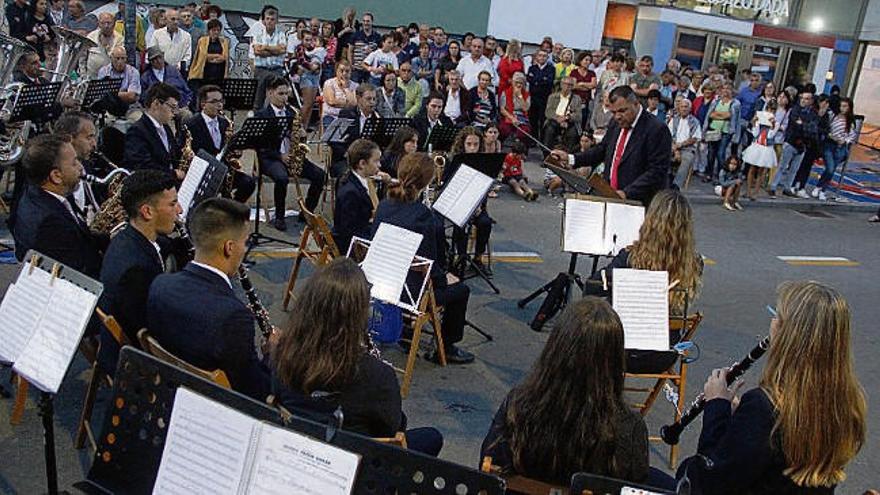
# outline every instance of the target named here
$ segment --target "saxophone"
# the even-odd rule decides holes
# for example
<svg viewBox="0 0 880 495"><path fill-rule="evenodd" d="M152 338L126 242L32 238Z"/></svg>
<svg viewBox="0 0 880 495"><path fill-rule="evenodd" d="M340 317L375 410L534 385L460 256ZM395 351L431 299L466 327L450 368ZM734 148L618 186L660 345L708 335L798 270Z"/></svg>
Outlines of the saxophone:
<svg viewBox="0 0 880 495"><path fill-rule="evenodd" d="M301 177L303 166L307 157L311 150L308 145L304 142L305 132L302 125L302 116L300 111L293 109L294 115L291 124L289 138L289 145L287 165L288 174L294 181L299 196L303 198L299 177Z"/></svg>
<svg viewBox="0 0 880 495"><path fill-rule="evenodd" d="M274 327L270 320L268 312L265 307L259 299L255 289L249 279L247 266L240 264L238 270L240 283L248 300L248 306L254 315L260 330L260 348L263 348L274 331Z"/></svg>
<svg viewBox="0 0 880 495"><path fill-rule="evenodd" d="M184 137L184 145L181 149L181 157L177 169L186 174L195 155L195 154L192 148L192 134L186 126L181 126Z"/></svg>
<svg viewBox="0 0 880 495"><path fill-rule="evenodd" d="M217 118L223 118L228 124L224 136L225 145L216 158L227 163L228 169L221 192L223 196L231 196L233 188L233 181L235 172L243 170L240 161L241 152L237 151L229 152L227 149L230 145L235 134L232 121L221 115Z"/></svg>
<svg viewBox="0 0 880 495"><path fill-rule="evenodd" d="M83 179L89 184L107 184L108 199L103 202L94 217L89 224L89 229L100 234L106 234L112 237L124 226L128 219L121 201L123 179L132 173L124 168L115 168L102 179L96 177L90 174L84 174Z"/></svg>

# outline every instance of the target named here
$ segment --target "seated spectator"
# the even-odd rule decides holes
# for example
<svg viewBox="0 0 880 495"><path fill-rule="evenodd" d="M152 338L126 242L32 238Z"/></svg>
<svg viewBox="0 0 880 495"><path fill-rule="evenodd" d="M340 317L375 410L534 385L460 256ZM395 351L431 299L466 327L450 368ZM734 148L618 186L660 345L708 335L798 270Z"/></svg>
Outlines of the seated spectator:
<svg viewBox="0 0 880 495"><path fill-rule="evenodd" d="M63 26L83 36L86 36L98 27L98 21L94 14L85 14L85 8L81 0L70 0L68 7L68 18L64 21Z"/></svg>
<svg viewBox="0 0 880 495"><path fill-rule="evenodd" d="M472 125L479 129L485 129L488 125L497 123L498 119L498 110L497 101L494 93L489 89L492 79L491 73L484 71L479 74L479 84L470 90L470 100L473 106L472 115L473 120Z"/></svg>
<svg viewBox="0 0 880 495"><path fill-rule="evenodd" d="M111 52L111 62L100 69L97 74L98 79L110 78L122 80L120 89L116 95L109 95L93 105L92 111L102 112L106 111L117 117L125 117L131 105L137 102L141 94L141 77L133 66L127 64L126 49L122 46L117 46Z"/></svg>
<svg viewBox="0 0 880 495"><path fill-rule="evenodd" d="M665 122L665 115L661 112L660 106L661 94L659 90L655 89L650 89L647 94L645 110L650 114L656 117L660 120Z"/></svg>
<svg viewBox="0 0 880 495"><path fill-rule="evenodd" d="M392 34L385 34L381 40L381 46L367 55L364 59L361 68L369 73L370 77L369 81L376 86L381 86L382 82L382 76L388 72L396 72L399 68L399 63L397 57L392 51L394 39Z"/></svg>
<svg viewBox="0 0 880 495"><path fill-rule="evenodd" d="M180 92L179 107L184 113L182 118L186 119L190 113L187 109L192 100L192 92L179 70L173 66L166 63L164 59L164 54L158 46L154 46L148 49L147 56L149 65L144 71L141 76L141 87L144 94L154 85L158 83L164 83L172 86Z"/></svg>
<svg viewBox="0 0 880 495"><path fill-rule="evenodd" d="M523 171L523 165L526 159L527 148L521 141L515 140L511 147L511 152L506 155L503 166L503 180L511 189L516 195L528 201L534 201L538 198L538 194L533 191L527 184L527 180L524 176Z"/></svg>
<svg viewBox="0 0 880 495"><path fill-rule="evenodd" d="M325 127L331 123L338 117L341 110L357 107L357 100L355 92L358 85L350 79L351 75L351 65L347 60L343 59L336 63L336 76L324 82L322 94L323 99L322 113Z"/></svg>
<svg viewBox="0 0 880 495"><path fill-rule="evenodd" d="M413 73L411 64L408 61L400 66L400 76L397 83L398 87L404 91L405 101L404 113L406 117L411 118L415 117L421 109L423 96L421 84L416 79Z"/></svg>
<svg viewBox="0 0 880 495"><path fill-rule="evenodd" d="M410 60L413 72L415 76L419 81L422 86L422 94L428 94L434 87L434 81L436 64L429 56L429 45L423 42L418 48L418 54Z"/></svg>
<svg viewBox="0 0 880 495"><path fill-rule="evenodd" d="M442 91L445 87L447 83L446 79L448 71L456 69L461 59L461 44L454 40L449 42L448 47L448 53L435 63L433 83L433 89L437 91Z"/></svg>
<svg viewBox="0 0 880 495"><path fill-rule="evenodd" d="M460 128L471 124L473 120L472 114L473 106L470 97L470 92L461 86L461 78L457 71L454 70L447 73L448 82L448 86L445 92L446 99L444 105L444 114L451 119L452 119L456 126Z"/></svg>
<svg viewBox="0 0 880 495"><path fill-rule="evenodd" d="M389 72L384 75L383 83L378 92L377 96L376 111L384 118L400 118L405 116L405 106L406 100L404 90L398 86L398 78L393 72Z"/></svg>
<svg viewBox="0 0 880 495"><path fill-rule="evenodd" d="M461 58L456 68L461 75L463 84L466 88L471 89L477 86L480 75L484 72L489 73L492 87L497 87L498 83L498 77L493 64L491 60L483 55L483 41L479 38L474 38L471 43L470 50L470 55Z"/></svg>
<svg viewBox="0 0 880 495"><path fill-rule="evenodd" d="M570 76L562 79L559 91L551 95L547 104L545 114L544 143L548 148L554 148L557 138L561 139L563 148L570 151L574 149L580 132L579 120L582 114L583 103L579 96L573 93L575 79Z"/></svg>
<svg viewBox="0 0 880 495"><path fill-rule="evenodd" d="M515 134L517 137L525 142L529 138L525 133L531 133L528 115L530 104L530 97L528 92L525 87L525 83L526 79L524 73L518 72L512 77L512 86L500 95L499 104L500 111L502 118L499 124L499 129L501 133L501 139L502 143L509 136Z"/></svg>

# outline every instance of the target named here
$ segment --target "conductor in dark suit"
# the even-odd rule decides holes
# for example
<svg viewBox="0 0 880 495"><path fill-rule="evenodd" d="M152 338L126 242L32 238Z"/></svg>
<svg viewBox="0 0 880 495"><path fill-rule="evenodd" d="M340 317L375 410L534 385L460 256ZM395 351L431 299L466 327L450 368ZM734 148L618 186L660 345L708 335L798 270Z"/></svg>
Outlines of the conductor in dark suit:
<svg viewBox="0 0 880 495"><path fill-rule="evenodd" d="M258 150L258 156L261 173L270 177L274 182L274 193L275 217L273 224L277 230L285 231L287 227L285 219L287 189L290 178L288 171L289 151L296 143L291 143L290 138L285 138L278 148L265 148ZM267 94L266 99L267 105L255 113L254 117L270 117L293 116L296 112L287 104L291 91L290 82L285 77L274 77L266 83ZM325 174L323 170L309 160L305 158L302 166L301 177L308 179L310 183L304 202L307 209L315 212L325 181ZM304 216L300 214L300 221L304 221Z"/></svg>
<svg viewBox="0 0 880 495"><path fill-rule="evenodd" d="M150 287L147 305L147 320L149 331L165 349L193 365L207 370L220 369L225 372L233 389L262 402L269 392L269 371L258 357L254 342L255 330L255 316L235 294L230 277L236 274L247 249L249 210L247 206L226 198L210 198L199 204L189 215L189 227L196 251L194 260L188 263L181 272L159 275Z"/></svg>
<svg viewBox="0 0 880 495"><path fill-rule="evenodd" d="M361 138L362 132L368 121L378 120L382 118L375 109L377 102L377 88L369 83L362 83L356 88L355 93L357 100L357 106L350 108L345 108L339 112L339 118L349 119L353 121L349 127L343 142L331 144L333 166L331 172L331 176L339 178L348 168L345 159L345 154L352 143Z"/></svg>
<svg viewBox="0 0 880 495"><path fill-rule="evenodd" d="M353 236L367 239L371 237L371 221L378 204L378 197L375 184L371 183L371 177L377 176L387 183L391 181L390 175L379 171L381 152L377 144L366 139L358 139L349 148L347 154L350 169L340 180L340 184L337 190L334 212L333 235L338 248L345 254Z"/></svg>
<svg viewBox="0 0 880 495"><path fill-rule="evenodd" d="M432 92L427 99L426 109L414 118L412 122L412 127L419 133L419 150L426 151L427 143L430 134L434 128L438 126L445 127L455 127L453 121L443 113L444 107L444 95L438 92Z"/></svg>
<svg viewBox="0 0 880 495"><path fill-rule="evenodd" d="M157 243L158 236L172 234L181 209L177 199L176 180L169 174L155 170L139 170L124 180L121 195L122 204L129 219L129 224L113 238L105 255L100 275L104 288L98 305L103 311L116 319L130 343L137 346L137 331L147 326L146 304L150 285L156 277L164 271L163 259ZM111 374L115 368L119 349L118 344L105 328L101 333L99 360L102 369Z"/></svg>
<svg viewBox="0 0 880 495"><path fill-rule="evenodd" d="M176 88L164 83L157 83L147 91L144 101L144 115L126 131L124 160L125 167L130 170L149 169L163 170L174 174L178 180L182 180L186 175L177 169L181 156L181 149L175 138L170 125L178 109L180 95Z"/></svg>
<svg viewBox="0 0 880 495"><path fill-rule="evenodd" d="M16 258L22 262L28 250L33 249L93 278L97 278L101 267L101 251L106 245L107 239L93 234L89 229L84 219L75 212L69 197L79 184L84 169L77 158L76 151L65 137L54 135L40 135L30 140L23 159L23 167L29 183L18 204L14 233Z"/></svg>
<svg viewBox="0 0 880 495"><path fill-rule="evenodd" d="M609 93L610 109L614 117L602 141L585 152L571 155L557 149L553 153L554 157L575 167L594 166L605 163L604 177L621 198L640 201L647 206L656 192L668 187L668 178L671 166L671 135L666 125L645 111L632 89L626 86L619 86Z"/></svg>
<svg viewBox="0 0 880 495"><path fill-rule="evenodd" d="M192 148L195 153L202 149L214 156L218 155L227 143L227 133L231 122L222 116L224 101L221 87L214 85L205 85L200 88L198 94L198 103L200 111L185 123L185 127L189 132L192 139ZM234 170L232 182L232 198L240 202L246 202L256 188L255 179L241 170ZM185 133L180 133L179 139L182 143L185 138Z"/></svg>

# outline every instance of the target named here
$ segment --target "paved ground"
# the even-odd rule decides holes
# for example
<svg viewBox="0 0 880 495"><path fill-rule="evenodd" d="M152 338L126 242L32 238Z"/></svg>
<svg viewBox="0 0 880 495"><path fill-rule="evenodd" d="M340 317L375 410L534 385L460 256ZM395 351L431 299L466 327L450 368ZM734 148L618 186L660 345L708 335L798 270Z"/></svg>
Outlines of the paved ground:
<svg viewBox="0 0 880 495"><path fill-rule="evenodd" d="M854 314L853 345L857 372L869 396L869 438L860 454L847 470L849 478L838 493L861 493L865 488L880 486L876 474L880 469L880 423L875 412L880 410L877 322L880 318L877 280L880 275L880 226L865 223L868 212L828 208L832 217L812 218L796 212L790 199L760 208L747 204L745 212L729 213L712 201L709 191L697 188L690 192L702 198L695 204L698 248L708 258L702 294L695 307L707 316L697 336L703 357L691 367L687 399L693 399L708 372L742 357L767 331L768 321L765 305L774 301L774 288L783 280L813 278L837 286L848 298ZM543 195L538 203L526 203L503 191L499 199L490 200L490 211L497 221L492 240L495 252L533 252L541 256L537 263L496 263L494 279L503 291L498 297L479 280L470 281L473 295L468 317L496 337L489 343L469 329L462 344L477 355L477 361L470 366L441 368L419 359L410 396L403 404L412 426L434 425L444 433L446 443L441 457L476 467L480 444L498 404L513 385L522 379L546 341L547 333L535 333L526 326L539 305L539 301L520 311L515 302L566 268L568 257L559 251L560 200ZM44 488L41 428L34 403L30 401L22 425L13 429L8 423L11 401L0 399L0 493L36 493ZM87 377L83 360L77 358L57 399L56 435L61 486L67 486L83 477L90 463L89 454L72 450L72 439ZM252 277L276 322L284 322L280 306L282 287L290 267L290 259L263 257L252 271ZM789 265L776 256L835 256L850 259L849 266ZM654 433L672 417L671 405L660 401L648 417L649 430ZM682 454L693 453L699 430L699 421L683 435ZM654 443L651 464L663 468L667 447ZM0 286L5 287L13 275L14 266L0 266ZM748 373L747 386L753 386L760 370ZM542 171L531 165L528 174L537 180ZM107 391L99 396L98 411L106 404ZM815 209L803 201L797 208L806 211ZM400 362L399 354L387 353L391 359ZM586 262L581 262L580 271L587 270ZM0 372L4 385L8 373Z"/></svg>

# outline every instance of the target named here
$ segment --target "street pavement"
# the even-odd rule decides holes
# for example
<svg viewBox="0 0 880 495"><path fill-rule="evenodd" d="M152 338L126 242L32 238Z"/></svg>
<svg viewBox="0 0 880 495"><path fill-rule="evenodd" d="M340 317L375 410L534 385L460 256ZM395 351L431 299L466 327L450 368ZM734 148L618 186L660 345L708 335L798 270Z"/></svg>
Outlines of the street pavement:
<svg viewBox="0 0 880 495"><path fill-rule="evenodd" d="M701 358L690 366L686 398L689 403L700 390L707 373L743 357L768 331L769 320L765 306L775 302L775 289L782 280L814 279L836 286L848 298L853 314L852 344L856 370L869 398L868 439L858 456L847 468L848 478L837 492L849 494L880 487L880 432L880 407L877 323L880 319L878 280L880 276L880 225L866 223L869 211L820 207L787 199L760 207L744 202L745 210L735 213L724 210L707 189L697 186L688 193L701 198L694 204L698 250L707 258L701 295L692 308L706 315L695 339L701 350ZM411 427L436 426L445 436L442 458L474 467L478 466L479 447L497 407L512 386L522 380L545 344L551 324L538 334L527 326L543 298L520 310L515 303L568 267L568 255L560 251L561 199L543 194L537 203L526 203L505 190L488 204L495 221L491 247L502 260L494 263L494 281L502 291L496 296L481 279L468 280L472 293L468 318L495 338L490 343L468 328L462 345L477 356L472 365L439 367L421 359L417 361L410 395L403 403ZM42 434L35 403L36 395L32 393L21 426L8 425L12 400L0 399L0 493L35 493L44 490ZM56 400L56 436L60 486L67 487L84 477L91 462L89 450L75 451L71 446L88 374L83 358L77 357ZM285 318L280 306L283 287L292 264L288 252L276 251L258 255L250 276L276 324L283 325ZM660 398L646 418L651 435L672 418L673 406ZM694 453L701 422L697 421L683 434L679 459ZM668 446L651 443L651 465L665 470ZM100 391L93 423L98 427L110 391ZM16 271L15 265L0 265L0 286L6 287ZM526 167L533 184L539 184L543 172L533 161ZM745 376L746 388L755 386L762 366L761 362ZM404 360L400 351L388 350L385 356L399 364ZM839 257L845 260L782 259L778 257ZM589 271L589 258L580 259L579 274ZM0 371L0 383L7 384L8 371ZM302 277L306 280L312 269L307 267Z"/></svg>

